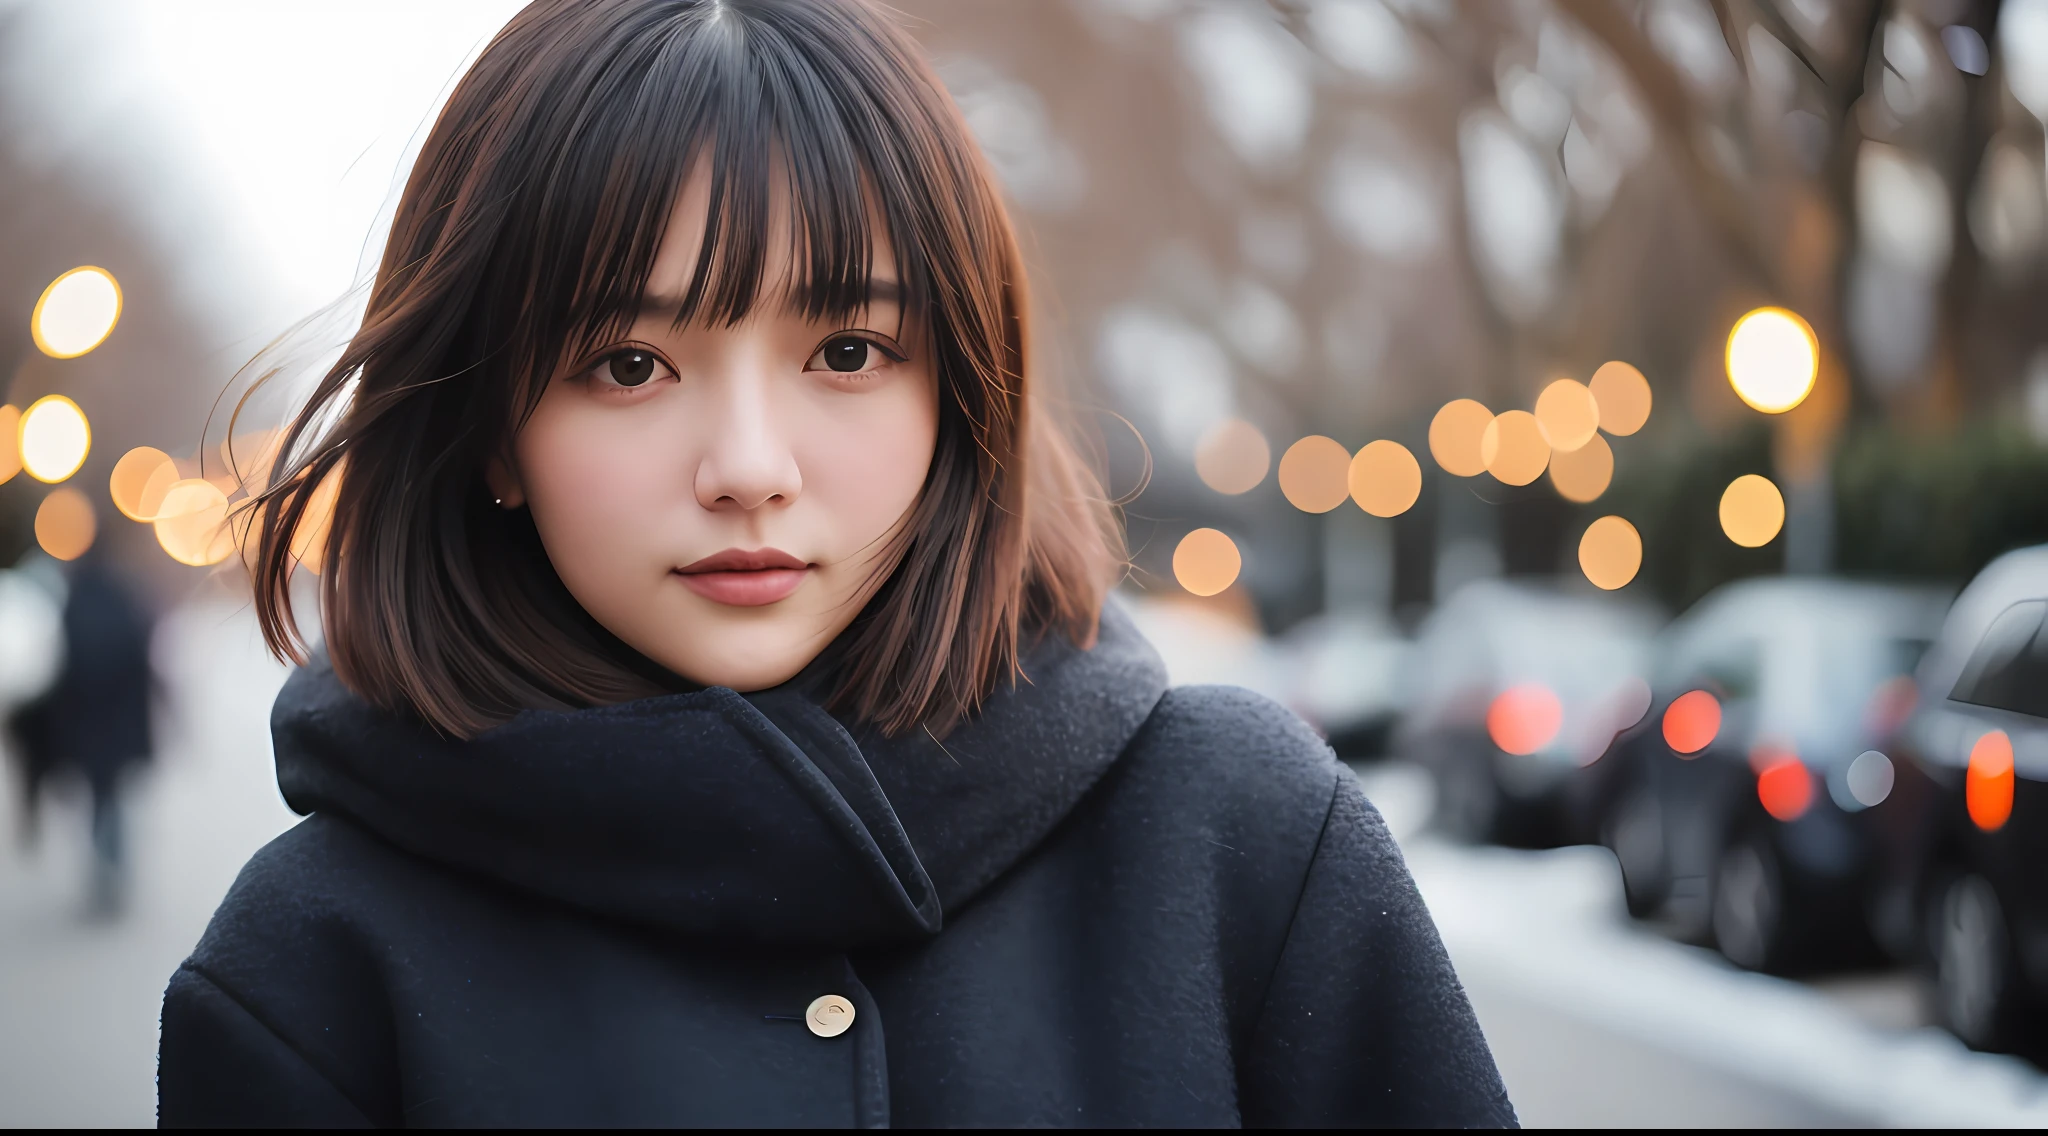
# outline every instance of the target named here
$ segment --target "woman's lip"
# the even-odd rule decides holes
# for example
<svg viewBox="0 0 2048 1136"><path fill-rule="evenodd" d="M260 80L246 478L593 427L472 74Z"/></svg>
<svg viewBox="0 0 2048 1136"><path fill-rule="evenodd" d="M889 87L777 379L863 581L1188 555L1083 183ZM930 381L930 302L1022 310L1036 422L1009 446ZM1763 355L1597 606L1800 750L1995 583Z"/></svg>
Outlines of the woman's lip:
<svg viewBox="0 0 2048 1136"><path fill-rule="evenodd" d="M686 575L704 573L736 572L749 572L773 569L803 570L809 567L808 563L786 552L771 547L754 550L732 548L710 555L674 571Z"/></svg>
<svg viewBox="0 0 2048 1136"><path fill-rule="evenodd" d="M761 606L774 603L788 597L800 586L808 572L808 567L796 568L766 568L749 570L679 571L674 573L683 584L697 594L715 602L735 606Z"/></svg>
<svg viewBox="0 0 2048 1136"><path fill-rule="evenodd" d="M785 599L801 585L810 568L809 564L786 552L773 548L750 550L730 548L672 571L691 591L715 602L735 606L763 606Z"/></svg>

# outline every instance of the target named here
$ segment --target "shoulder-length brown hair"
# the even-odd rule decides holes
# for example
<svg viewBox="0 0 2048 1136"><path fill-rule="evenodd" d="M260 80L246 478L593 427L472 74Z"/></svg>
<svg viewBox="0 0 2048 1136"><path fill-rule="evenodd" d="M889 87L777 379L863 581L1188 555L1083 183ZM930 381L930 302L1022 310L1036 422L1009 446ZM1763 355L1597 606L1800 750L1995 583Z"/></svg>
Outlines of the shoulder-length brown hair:
<svg viewBox="0 0 2048 1136"><path fill-rule="evenodd" d="M1009 217L958 112L909 38L867 0L541 0L514 17L456 86L409 176L360 329L285 433L277 473L247 507L256 608L267 643L280 657L304 661L289 588L295 540L323 483L338 479L319 590L326 641L337 675L366 699L467 737L526 708L600 705L683 685L604 630L576 604L551 568L528 513L495 508L482 476L530 414L558 363L630 323L680 186L692 171L708 171L712 191L705 238L679 319L738 323L757 302L793 303L812 316L847 315L867 300L872 240L891 242L908 306L928 321L941 393L937 449L892 574L827 659L832 704L886 730L951 727L1016 670L1020 644L1049 631L1091 644L1105 593L1123 560L1121 540L1098 482L1033 396L1023 267ZM790 295L766 297L769 209L787 199L797 258Z"/></svg>

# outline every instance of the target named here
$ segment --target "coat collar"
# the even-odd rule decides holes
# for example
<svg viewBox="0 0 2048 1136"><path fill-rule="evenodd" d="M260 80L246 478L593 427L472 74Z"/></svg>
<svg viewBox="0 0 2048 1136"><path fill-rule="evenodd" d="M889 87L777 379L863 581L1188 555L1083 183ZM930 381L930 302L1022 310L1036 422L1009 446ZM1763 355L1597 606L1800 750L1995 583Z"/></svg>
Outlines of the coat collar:
<svg viewBox="0 0 2048 1136"><path fill-rule="evenodd" d="M294 674L278 698L272 718L280 788L295 811L337 813L417 857L599 914L694 935L775 945L845 949L936 934L944 918L1039 844L1126 749L1165 689L1164 670L1155 652L1114 606L1105 610L1097 644L1086 652L1051 636L1026 655L1024 681L999 689L977 716L940 741L920 729L894 740L841 722L800 691L800 683L745 696L720 687L577 711L529 711L467 742L444 738L411 719L377 711L345 689L322 658Z"/></svg>

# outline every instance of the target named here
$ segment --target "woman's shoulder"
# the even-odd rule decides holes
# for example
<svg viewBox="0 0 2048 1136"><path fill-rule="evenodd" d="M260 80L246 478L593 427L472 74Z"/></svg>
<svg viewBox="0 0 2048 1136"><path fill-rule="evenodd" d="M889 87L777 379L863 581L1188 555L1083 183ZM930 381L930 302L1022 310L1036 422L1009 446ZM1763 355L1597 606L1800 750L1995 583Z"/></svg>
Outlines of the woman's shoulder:
<svg viewBox="0 0 2048 1136"><path fill-rule="evenodd" d="M321 933L323 927L341 930L364 925L366 909L388 904L391 878L410 871L404 857L353 825L327 814L314 814L273 839L250 858L227 893L187 964L229 984L252 966L275 966L279 944L340 937Z"/></svg>
<svg viewBox="0 0 2048 1136"><path fill-rule="evenodd" d="M1229 797L1249 785L1264 785L1271 791L1300 796L1313 807L1327 809L1335 781L1343 772L1328 744L1295 713L1264 695L1232 685L1177 686L1166 691L1127 750L1126 759L1148 767L1161 766Z"/></svg>
<svg viewBox="0 0 2048 1136"><path fill-rule="evenodd" d="M316 814L273 839L247 862L197 945L169 981L163 1008L159 1076L160 1120L174 1126L248 1116L252 1108L272 1120L286 1116L308 1126L356 1125L397 1115L388 1078L393 1034L376 911L391 904L369 894L402 867L394 852L345 822Z"/></svg>
<svg viewBox="0 0 2048 1136"><path fill-rule="evenodd" d="M1125 820L1142 819L1156 831L1211 835L1241 854L1234 860L1259 871L1287 874L1303 871L1314 854L1341 786L1352 780L1323 739L1293 712L1263 695L1233 686L1186 686L1169 689L1125 750L1112 783L1110 808Z"/></svg>

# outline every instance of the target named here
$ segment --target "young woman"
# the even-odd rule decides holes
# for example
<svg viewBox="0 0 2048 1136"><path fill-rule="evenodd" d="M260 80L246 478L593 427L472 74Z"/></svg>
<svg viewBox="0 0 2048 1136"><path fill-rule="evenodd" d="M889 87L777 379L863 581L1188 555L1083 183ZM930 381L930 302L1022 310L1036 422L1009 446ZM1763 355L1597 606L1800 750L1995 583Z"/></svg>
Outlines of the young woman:
<svg viewBox="0 0 2048 1136"><path fill-rule="evenodd" d="M168 990L162 1024L160 1119L165 1125L1488 1125L1514 1121L1483 1039L1394 843L1354 782L1291 714L1242 690L1167 689L1157 657L1104 597L1122 562L1103 495L1033 395L1023 274L1008 218L954 107L885 10L856 0L546 0L511 21L454 91L408 182L362 327L289 431L281 472L251 510L257 608L272 649L304 659L287 586L315 494L338 492L319 585L326 646L288 681L272 715L280 785L305 821L255 856Z"/></svg>

